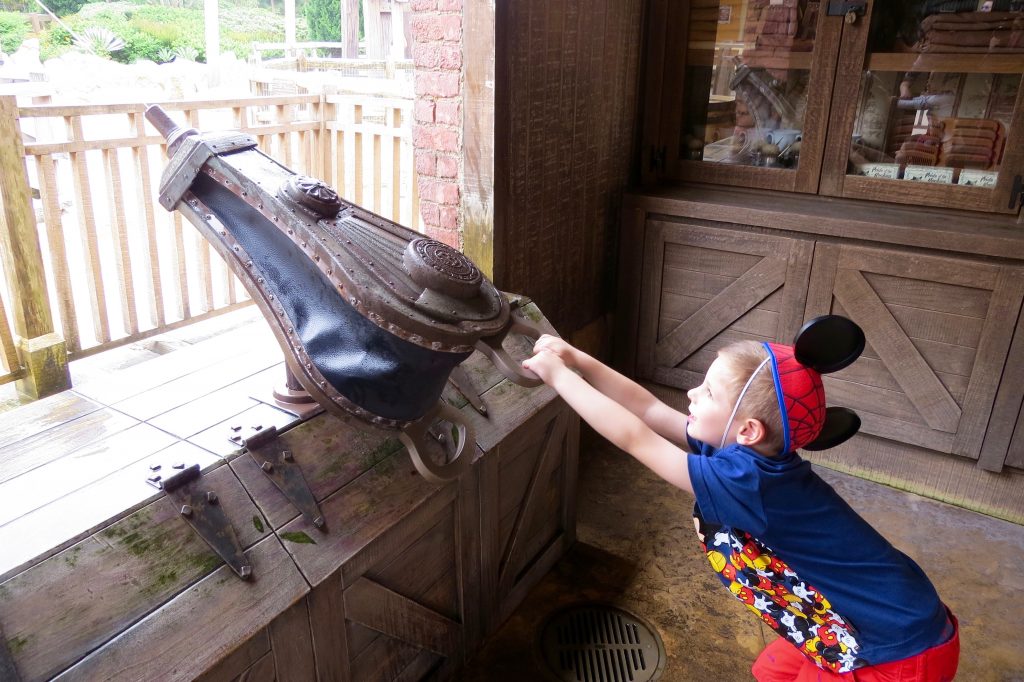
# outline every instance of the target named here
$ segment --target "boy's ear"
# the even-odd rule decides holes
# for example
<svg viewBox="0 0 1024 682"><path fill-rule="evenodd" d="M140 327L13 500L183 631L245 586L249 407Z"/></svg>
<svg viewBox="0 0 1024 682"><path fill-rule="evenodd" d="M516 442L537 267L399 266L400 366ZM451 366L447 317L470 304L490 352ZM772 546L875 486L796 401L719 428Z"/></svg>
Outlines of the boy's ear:
<svg viewBox="0 0 1024 682"><path fill-rule="evenodd" d="M765 426L762 421L754 418L746 418L741 421L740 428L737 434L736 440L738 444L750 447L756 445L764 440L768 434Z"/></svg>

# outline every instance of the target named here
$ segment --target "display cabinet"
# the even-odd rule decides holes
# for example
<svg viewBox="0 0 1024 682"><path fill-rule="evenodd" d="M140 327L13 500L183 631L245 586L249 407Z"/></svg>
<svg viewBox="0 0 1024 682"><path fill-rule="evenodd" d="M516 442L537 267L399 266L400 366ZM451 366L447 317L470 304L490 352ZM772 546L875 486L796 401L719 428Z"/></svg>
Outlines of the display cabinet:
<svg viewBox="0 0 1024 682"><path fill-rule="evenodd" d="M649 17L647 112L645 117L642 173L646 180L694 181L936 207L1014 214L1020 213L1024 151L1024 2L1017 0L696 0L687 4L653 0Z"/></svg>

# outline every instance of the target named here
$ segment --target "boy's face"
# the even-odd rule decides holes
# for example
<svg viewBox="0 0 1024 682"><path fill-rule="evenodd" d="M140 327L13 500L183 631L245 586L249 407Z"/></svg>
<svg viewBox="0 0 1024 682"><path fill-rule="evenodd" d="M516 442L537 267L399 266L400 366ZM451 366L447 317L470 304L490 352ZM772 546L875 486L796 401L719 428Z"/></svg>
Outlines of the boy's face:
<svg viewBox="0 0 1024 682"><path fill-rule="evenodd" d="M732 370L728 361L720 356L710 366L701 385L686 392L690 401L687 432L690 437L716 447L721 443L730 416L734 407L733 398L729 389ZM737 430L739 426L735 424L729 430ZM732 438L727 438L726 443L731 442Z"/></svg>

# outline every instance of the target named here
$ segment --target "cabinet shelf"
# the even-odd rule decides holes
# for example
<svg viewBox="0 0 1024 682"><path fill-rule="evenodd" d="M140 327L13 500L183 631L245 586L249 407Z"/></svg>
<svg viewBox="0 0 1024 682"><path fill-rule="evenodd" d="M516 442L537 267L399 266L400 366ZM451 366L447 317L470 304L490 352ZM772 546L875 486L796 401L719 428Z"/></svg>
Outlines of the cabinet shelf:
<svg viewBox="0 0 1024 682"><path fill-rule="evenodd" d="M870 53L867 62L867 69L873 71L898 71L921 72L1011 74L1024 74L1024 53L995 54L894 52L892 53Z"/></svg>
<svg viewBox="0 0 1024 682"><path fill-rule="evenodd" d="M788 70L810 70L812 61L813 53L809 52L793 52L776 56L745 55L744 53L738 53L742 61L752 68L762 68ZM710 67L716 63L717 58L715 50L690 48L687 52L687 64L691 66L705 66Z"/></svg>

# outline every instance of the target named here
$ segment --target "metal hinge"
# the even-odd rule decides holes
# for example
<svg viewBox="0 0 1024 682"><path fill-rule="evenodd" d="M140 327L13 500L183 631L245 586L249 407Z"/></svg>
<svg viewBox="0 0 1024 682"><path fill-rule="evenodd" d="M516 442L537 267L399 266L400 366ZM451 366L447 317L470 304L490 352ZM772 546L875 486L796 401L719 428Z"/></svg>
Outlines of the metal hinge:
<svg viewBox="0 0 1024 682"><path fill-rule="evenodd" d="M1013 182L1008 208L1014 211L1020 211L1024 206L1024 180L1021 175L1016 175Z"/></svg>
<svg viewBox="0 0 1024 682"><path fill-rule="evenodd" d="M867 0L829 0L827 8L827 16L846 16L846 23L855 23L857 18L865 15L867 7Z"/></svg>
<svg viewBox="0 0 1024 682"><path fill-rule="evenodd" d="M219 499L214 491L200 491L198 483L201 475L198 463L188 466L177 462L166 469L160 463L149 466L153 474L146 478L149 484L164 491L178 506L180 514L193 529L243 581L252 577L252 567L244 553L233 527L219 503Z"/></svg>
<svg viewBox="0 0 1024 682"><path fill-rule="evenodd" d="M322 531L325 527L325 519L291 451L284 448L277 436L278 432L274 425L242 441L249 455L285 496L299 511L306 521Z"/></svg>

